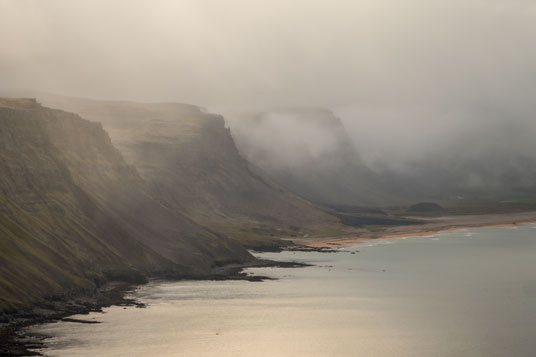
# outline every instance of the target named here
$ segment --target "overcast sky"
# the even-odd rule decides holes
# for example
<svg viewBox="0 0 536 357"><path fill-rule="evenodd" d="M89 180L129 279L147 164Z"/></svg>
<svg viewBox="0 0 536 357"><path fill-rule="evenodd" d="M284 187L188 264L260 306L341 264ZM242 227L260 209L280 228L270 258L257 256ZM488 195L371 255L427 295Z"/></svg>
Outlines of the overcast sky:
<svg viewBox="0 0 536 357"><path fill-rule="evenodd" d="M450 123L473 125L483 119L506 118L532 120L536 90L536 2L528 0L154 0L147 1L50 0L0 0L0 91L34 89L71 95L101 98L186 102L212 108L257 108L310 106L334 108L359 140L375 140L381 128L389 123L397 129L385 135L410 142L415 128L423 123L431 130L450 132L460 127Z"/></svg>

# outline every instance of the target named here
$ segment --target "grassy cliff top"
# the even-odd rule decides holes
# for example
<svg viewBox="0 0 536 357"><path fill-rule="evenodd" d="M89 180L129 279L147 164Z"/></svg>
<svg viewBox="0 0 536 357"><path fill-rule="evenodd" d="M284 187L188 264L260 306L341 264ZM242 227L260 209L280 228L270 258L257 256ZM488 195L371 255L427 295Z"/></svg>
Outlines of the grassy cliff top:
<svg viewBox="0 0 536 357"><path fill-rule="evenodd" d="M37 102L35 98L0 98L0 107L18 109L36 109L41 108L41 105Z"/></svg>

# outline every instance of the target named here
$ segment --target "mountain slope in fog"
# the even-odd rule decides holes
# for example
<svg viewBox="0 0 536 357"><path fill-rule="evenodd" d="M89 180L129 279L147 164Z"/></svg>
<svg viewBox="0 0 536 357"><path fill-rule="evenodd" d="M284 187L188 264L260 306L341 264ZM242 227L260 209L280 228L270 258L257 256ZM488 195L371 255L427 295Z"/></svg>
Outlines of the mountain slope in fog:
<svg viewBox="0 0 536 357"><path fill-rule="evenodd" d="M198 274L207 272L214 264L251 259L245 250L221 236L208 231L164 205L155 197L133 167L126 164L100 124L87 121L74 114L43 107L32 100L0 99L0 236L0 309L28 304L50 296L93 291L98 281L113 277L139 278L144 275L164 272L176 274Z"/></svg>
<svg viewBox="0 0 536 357"><path fill-rule="evenodd" d="M279 183L313 201L339 205L377 206L408 205L427 200L437 201L450 206L478 205L483 207L493 203L514 203L524 204L536 201L536 163L533 140L536 133L531 125L522 121L492 121L477 127L468 126L466 130L442 144L434 145L425 133L415 134L415 141L421 136L431 143L413 159L397 160L392 157L381 157L372 162L364 162L360 157L340 120L329 111L318 109L301 109L237 115L230 123L233 134L242 153ZM396 147L397 142L388 144ZM385 131L394 129L386 127Z"/></svg>
<svg viewBox="0 0 536 357"><path fill-rule="evenodd" d="M310 200L327 204L373 206L395 201L397 197L392 197L378 189L375 184L375 178L373 174L362 161L340 120L330 111L322 109L289 109L270 112L238 115L230 121L232 133L240 150L250 162L254 163L280 184Z"/></svg>
<svg viewBox="0 0 536 357"><path fill-rule="evenodd" d="M403 163L395 170L386 159L383 166L378 164L378 182L382 188L403 196L457 202L462 205L464 201L483 201L534 202L536 195L536 160L534 140L536 133L534 126L522 121L491 121L477 128L469 128L464 132L451 140L448 144L435 148L428 148L426 155Z"/></svg>
<svg viewBox="0 0 536 357"><path fill-rule="evenodd" d="M338 219L323 212L310 203L269 180L258 175L240 155L222 116L204 113L200 108L190 105L171 103L152 104L146 103L99 101L51 96L41 96L48 105L77 112L88 119L101 122L128 162L136 166L143 178L151 183L153 189L161 195L164 204L172 206L199 224L226 235L250 247L275 244L274 237L309 234L337 230L341 227Z"/></svg>

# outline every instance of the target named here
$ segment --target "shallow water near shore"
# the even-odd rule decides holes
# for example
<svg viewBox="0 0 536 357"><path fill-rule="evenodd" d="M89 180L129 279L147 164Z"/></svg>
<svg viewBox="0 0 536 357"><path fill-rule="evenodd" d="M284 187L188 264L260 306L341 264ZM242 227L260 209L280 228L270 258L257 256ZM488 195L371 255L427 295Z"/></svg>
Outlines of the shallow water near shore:
<svg viewBox="0 0 536 357"><path fill-rule="evenodd" d="M131 294L149 307L141 308L108 307L104 312L73 317L88 320L98 320L101 324L82 324L70 322L59 322L34 327L31 331L52 335L42 353L49 356L533 356L536 349L536 224L513 227L468 229L423 236L372 240L341 248L339 253L291 252L259 254L262 258L310 263L316 266L301 268L264 268L248 269L249 273L273 277L279 279L262 282L234 281L204 281L154 282L139 288Z"/></svg>

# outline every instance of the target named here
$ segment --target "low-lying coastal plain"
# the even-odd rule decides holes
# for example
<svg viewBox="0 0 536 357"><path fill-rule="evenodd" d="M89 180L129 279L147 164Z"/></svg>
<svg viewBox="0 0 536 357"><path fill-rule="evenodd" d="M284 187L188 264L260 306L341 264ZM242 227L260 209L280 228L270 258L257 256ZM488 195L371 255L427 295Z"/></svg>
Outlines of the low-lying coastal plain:
<svg viewBox="0 0 536 357"><path fill-rule="evenodd" d="M472 228L514 226L522 224L536 223L536 211L528 212L505 213L495 214L461 215L430 217L424 217L420 216L407 218L419 220L423 224L414 225L387 226L375 231L368 229L356 229L356 233L348 236L334 237L308 237L292 238L293 244L312 247L335 246L348 245L372 239L387 238L394 238L410 236L434 234L440 232Z"/></svg>

